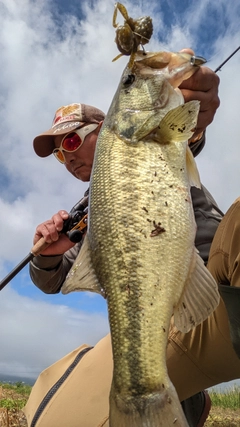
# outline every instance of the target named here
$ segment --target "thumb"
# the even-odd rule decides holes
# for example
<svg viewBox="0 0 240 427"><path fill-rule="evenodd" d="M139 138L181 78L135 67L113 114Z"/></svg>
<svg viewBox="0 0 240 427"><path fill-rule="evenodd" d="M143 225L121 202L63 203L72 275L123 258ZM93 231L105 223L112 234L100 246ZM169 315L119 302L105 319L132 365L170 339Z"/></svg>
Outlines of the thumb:
<svg viewBox="0 0 240 427"><path fill-rule="evenodd" d="M193 55L195 54L193 50L189 48L185 48L179 51L181 52L188 53L188 54Z"/></svg>

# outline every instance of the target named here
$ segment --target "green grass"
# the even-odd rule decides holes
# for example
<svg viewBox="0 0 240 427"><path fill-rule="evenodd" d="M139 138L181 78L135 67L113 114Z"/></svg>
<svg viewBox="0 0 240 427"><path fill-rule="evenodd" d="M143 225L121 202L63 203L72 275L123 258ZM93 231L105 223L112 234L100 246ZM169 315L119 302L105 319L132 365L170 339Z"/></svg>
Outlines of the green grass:
<svg viewBox="0 0 240 427"><path fill-rule="evenodd" d="M22 409L25 406L27 399L12 399L6 398L8 399L2 399L0 402L0 407L5 408L9 410L17 409L18 410Z"/></svg>
<svg viewBox="0 0 240 427"><path fill-rule="evenodd" d="M230 389L225 393L221 393L214 391L210 391L209 394L212 402L212 406L215 406L223 408L229 408L233 410L239 410L240 408L240 388L235 386L234 387Z"/></svg>
<svg viewBox="0 0 240 427"><path fill-rule="evenodd" d="M0 383L1 389L2 387L3 394L4 396L6 393L6 397L4 397L0 398L0 407L5 408L9 410L13 410L14 409L19 410L23 408L23 407L26 403L32 387L21 382L18 382L14 384L2 383Z"/></svg>

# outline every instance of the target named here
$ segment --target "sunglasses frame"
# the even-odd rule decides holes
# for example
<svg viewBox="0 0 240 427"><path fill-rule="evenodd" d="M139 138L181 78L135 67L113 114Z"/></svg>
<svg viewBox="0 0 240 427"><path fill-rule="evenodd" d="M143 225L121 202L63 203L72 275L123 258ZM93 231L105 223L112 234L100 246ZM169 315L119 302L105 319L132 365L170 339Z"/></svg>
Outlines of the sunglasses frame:
<svg viewBox="0 0 240 427"><path fill-rule="evenodd" d="M75 129L68 133L64 135L64 136L61 141L59 148L55 148L52 153L55 157L60 163L65 164L66 160L64 155L64 151L70 153L72 153L78 150L82 145L87 135L94 131L99 125L99 123L93 123L84 126L80 128ZM72 150L68 150L62 147L62 145L64 141L69 135L75 133L80 137L81 141L79 145L76 149ZM59 151L60 151L64 160L65 161L61 161L58 156Z"/></svg>

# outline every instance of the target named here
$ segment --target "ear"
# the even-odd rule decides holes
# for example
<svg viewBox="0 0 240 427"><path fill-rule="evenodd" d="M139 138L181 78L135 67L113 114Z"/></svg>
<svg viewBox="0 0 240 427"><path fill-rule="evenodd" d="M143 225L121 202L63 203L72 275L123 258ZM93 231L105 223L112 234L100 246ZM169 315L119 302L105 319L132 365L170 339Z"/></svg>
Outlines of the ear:
<svg viewBox="0 0 240 427"><path fill-rule="evenodd" d="M100 122L99 123L97 130L98 128L98 131L99 133L103 124L103 121L102 121Z"/></svg>

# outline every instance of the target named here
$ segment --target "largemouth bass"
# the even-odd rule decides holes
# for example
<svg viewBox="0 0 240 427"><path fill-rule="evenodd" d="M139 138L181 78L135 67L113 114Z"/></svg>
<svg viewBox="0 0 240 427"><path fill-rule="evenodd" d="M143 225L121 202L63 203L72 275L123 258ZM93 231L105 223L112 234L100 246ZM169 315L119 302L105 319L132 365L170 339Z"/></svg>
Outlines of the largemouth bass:
<svg viewBox="0 0 240 427"><path fill-rule="evenodd" d="M204 265L194 245L196 227L190 193L190 185L200 186L199 175L187 142L196 125L200 102L194 101L185 104L178 87L182 81L192 75L197 68L195 64L203 62L185 53L171 53L167 52L147 53L138 52L135 57L133 67L125 69L98 139L91 180L88 230L80 253L62 289L63 293L79 290L90 290L101 293L107 298L112 344L114 367L110 398L110 414L109 423L111 427L184 427L188 425L176 392L168 376L166 362L166 351L170 321L173 314L176 326L182 331L187 332L208 317L218 304L219 297L216 283Z"/></svg>

